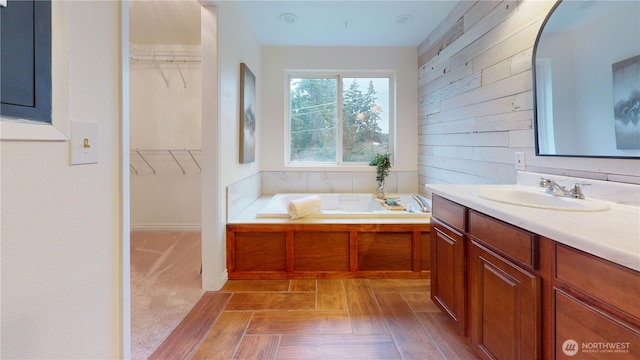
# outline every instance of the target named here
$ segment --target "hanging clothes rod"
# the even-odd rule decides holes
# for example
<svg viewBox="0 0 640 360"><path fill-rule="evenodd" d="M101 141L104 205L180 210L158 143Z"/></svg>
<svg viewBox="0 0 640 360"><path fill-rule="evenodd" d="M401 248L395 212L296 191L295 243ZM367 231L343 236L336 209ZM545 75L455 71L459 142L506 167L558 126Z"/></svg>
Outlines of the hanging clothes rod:
<svg viewBox="0 0 640 360"><path fill-rule="evenodd" d="M201 63L201 55L200 51L194 51L162 50L146 50L130 46L129 58L135 61L169 63Z"/></svg>
<svg viewBox="0 0 640 360"><path fill-rule="evenodd" d="M186 175L186 170L184 166L184 160L180 161L178 157L189 156L197 168L199 172L203 171L195 156L201 154L201 149L136 149L134 150L130 150L130 155L139 157L153 173L155 176L157 173L156 169L151 164L151 158L157 156L170 156L178 167L179 167L183 175ZM135 175L139 175L139 170L132 164L129 166Z"/></svg>
<svg viewBox="0 0 640 360"><path fill-rule="evenodd" d="M151 62L160 73L168 89L169 85L169 82L161 63L171 63L175 64L185 89L188 87L180 64L197 63L201 62L201 51L171 50L151 50L141 49L134 46L130 46L129 58L134 61L147 62Z"/></svg>

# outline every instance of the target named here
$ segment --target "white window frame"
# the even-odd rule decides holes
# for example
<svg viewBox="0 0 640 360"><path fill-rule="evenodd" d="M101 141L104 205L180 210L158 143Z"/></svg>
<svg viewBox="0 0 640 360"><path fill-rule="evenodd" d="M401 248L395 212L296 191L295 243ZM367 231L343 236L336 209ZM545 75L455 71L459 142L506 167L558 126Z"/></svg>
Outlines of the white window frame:
<svg viewBox="0 0 640 360"><path fill-rule="evenodd" d="M344 78L387 78L389 81L389 107L388 111L389 123L389 152L393 154L393 150L395 146L395 84L396 80L395 71L385 70L374 71L334 70L287 70L285 74L284 135L284 164L285 168L337 168L360 167L369 167L369 162L343 162L343 139L342 98L343 88L342 83ZM291 96L290 81L291 78L333 78L337 79L337 113L336 162L306 162L296 161L292 162L290 159L291 151L290 147L291 143L290 94Z"/></svg>

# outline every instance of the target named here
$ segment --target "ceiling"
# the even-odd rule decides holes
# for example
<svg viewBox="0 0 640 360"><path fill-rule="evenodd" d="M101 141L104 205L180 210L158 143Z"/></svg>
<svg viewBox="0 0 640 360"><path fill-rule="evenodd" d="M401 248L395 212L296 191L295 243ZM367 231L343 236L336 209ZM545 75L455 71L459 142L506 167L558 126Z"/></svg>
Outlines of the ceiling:
<svg viewBox="0 0 640 360"><path fill-rule="evenodd" d="M247 21L253 29L260 43L269 46L418 46L448 14L457 3L454 1L423 1L241 1L241 7ZM291 23L279 20L280 15L284 13L296 14L295 22ZM401 22L407 16L413 17L411 21Z"/></svg>
<svg viewBox="0 0 640 360"><path fill-rule="evenodd" d="M269 46L418 46L450 12L458 1L444 0L391 1L370 0L344 1L306 0L272 1L226 0L237 2L245 19L262 45ZM200 44L200 3L196 0L157 1L139 0L131 0L130 5L130 41L137 44Z"/></svg>

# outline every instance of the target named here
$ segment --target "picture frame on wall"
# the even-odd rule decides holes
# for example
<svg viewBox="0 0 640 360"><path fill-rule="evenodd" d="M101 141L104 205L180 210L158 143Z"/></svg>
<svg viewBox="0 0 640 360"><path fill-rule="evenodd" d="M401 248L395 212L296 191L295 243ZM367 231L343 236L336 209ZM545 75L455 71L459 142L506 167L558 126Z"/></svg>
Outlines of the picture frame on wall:
<svg viewBox="0 0 640 360"><path fill-rule="evenodd" d="M240 66L240 159L240 163L250 163L255 161L255 143L256 115L256 81L255 76L245 63L241 63Z"/></svg>
<svg viewBox="0 0 640 360"><path fill-rule="evenodd" d="M640 54L622 61L612 64L614 108L614 118L617 149L640 149Z"/></svg>

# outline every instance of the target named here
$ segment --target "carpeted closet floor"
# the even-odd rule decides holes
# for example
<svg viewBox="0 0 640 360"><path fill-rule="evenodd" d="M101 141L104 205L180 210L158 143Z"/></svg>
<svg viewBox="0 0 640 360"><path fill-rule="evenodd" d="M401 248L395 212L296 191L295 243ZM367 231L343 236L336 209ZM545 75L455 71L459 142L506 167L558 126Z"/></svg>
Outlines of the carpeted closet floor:
<svg viewBox="0 0 640 360"><path fill-rule="evenodd" d="M200 272L201 260L201 232L147 232L137 231L131 233L131 323L132 359L147 359L176 327L203 295Z"/></svg>

